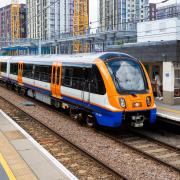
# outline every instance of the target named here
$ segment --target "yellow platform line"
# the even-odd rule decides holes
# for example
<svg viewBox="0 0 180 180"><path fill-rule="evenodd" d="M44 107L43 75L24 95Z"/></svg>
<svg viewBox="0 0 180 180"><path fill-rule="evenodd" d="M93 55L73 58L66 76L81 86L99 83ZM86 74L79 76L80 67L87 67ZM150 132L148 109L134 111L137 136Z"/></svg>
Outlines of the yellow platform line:
<svg viewBox="0 0 180 180"><path fill-rule="evenodd" d="M166 108L165 107L157 106L157 109L160 110L171 112L176 114L180 114L180 111L175 110Z"/></svg>
<svg viewBox="0 0 180 180"><path fill-rule="evenodd" d="M7 163L3 157L1 153L0 156L0 162L5 171L7 175L10 180L16 180L16 179L12 172Z"/></svg>

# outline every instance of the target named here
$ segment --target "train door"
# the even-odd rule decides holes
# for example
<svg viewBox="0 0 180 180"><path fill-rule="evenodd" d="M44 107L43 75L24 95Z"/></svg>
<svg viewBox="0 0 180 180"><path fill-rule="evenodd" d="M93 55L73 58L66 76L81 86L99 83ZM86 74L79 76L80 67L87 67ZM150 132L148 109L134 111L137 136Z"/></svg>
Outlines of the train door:
<svg viewBox="0 0 180 180"><path fill-rule="evenodd" d="M83 88L81 96L83 101L88 102L89 104L90 100L90 87L91 79L91 75L92 71L91 73L92 68L88 67L84 68L83 69L84 73L84 77Z"/></svg>
<svg viewBox="0 0 180 180"><path fill-rule="evenodd" d="M61 96L61 82L62 76L61 78L62 70L62 64L57 62L55 64L54 62L52 66L51 83L51 88L52 96L58 98L62 97Z"/></svg>
<svg viewBox="0 0 180 180"><path fill-rule="evenodd" d="M17 77L18 84L22 85L23 83L22 79L23 69L23 62L19 62L18 65L18 79Z"/></svg>

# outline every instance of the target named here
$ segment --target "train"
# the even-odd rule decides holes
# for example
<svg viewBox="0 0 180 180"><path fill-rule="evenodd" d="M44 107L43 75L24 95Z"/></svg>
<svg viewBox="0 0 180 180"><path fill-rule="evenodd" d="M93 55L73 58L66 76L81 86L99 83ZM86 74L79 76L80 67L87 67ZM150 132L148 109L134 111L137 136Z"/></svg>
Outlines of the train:
<svg viewBox="0 0 180 180"><path fill-rule="evenodd" d="M75 120L86 123L90 127L100 126L114 128L119 128L124 124L135 127L142 127L147 124L150 125L156 123L156 105L155 105L151 83L145 68L141 62L130 55L124 53L108 52L102 53L77 54L73 55L52 55L4 56L0 57L0 81L8 87L15 90L19 93L34 98L47 104L55 106L57 108L61 108L69 112L70 116Z"/></svg>

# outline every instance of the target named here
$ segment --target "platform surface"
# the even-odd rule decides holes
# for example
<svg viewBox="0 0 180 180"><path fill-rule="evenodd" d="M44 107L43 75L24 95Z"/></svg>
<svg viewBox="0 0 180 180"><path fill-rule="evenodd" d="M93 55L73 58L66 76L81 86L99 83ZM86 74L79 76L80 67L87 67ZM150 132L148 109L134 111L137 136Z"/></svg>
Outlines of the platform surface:
<svg viewBox="0 0 180 180"><path fill-rule="evenodd" d="M78 179L70 172L60 163L53 157L41 146L30 136L21 128L10 118L6 114L0 110L0 180L16 179L19 180L28 180L45 179L58 180L63 179L61 180L72 179Z"/></svg>
<svg viewBox="0 0 180 180"><path fill-rule="evenodd" d="M172 121L174 121L178 123L180 123L180 105L167 105L162 102L163 101L156 100L157 111L157 115L164 118L168 119Z"/></svg>

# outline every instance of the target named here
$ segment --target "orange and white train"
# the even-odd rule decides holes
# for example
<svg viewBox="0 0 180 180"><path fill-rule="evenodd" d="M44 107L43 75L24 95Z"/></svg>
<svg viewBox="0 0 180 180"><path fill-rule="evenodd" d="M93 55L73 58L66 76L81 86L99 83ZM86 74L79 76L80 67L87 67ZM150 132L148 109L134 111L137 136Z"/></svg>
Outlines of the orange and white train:
<svg viewBox="0 0 180 180"><path fill-rule="evenodd" d="M76 55L56 55L34 56L0 57L0 80L10 87L16 89L21 94L25 94L47 104L56 106L58 108L68 109L72 117L81 121L85 121L90 126L99 125L109 127L120 127L123 123L136 127L141 127L146 123L153 124L156 120L156 109L151 84L147 73L142 63L128 54L108 52L110 53L100 53Z"/></svg>

